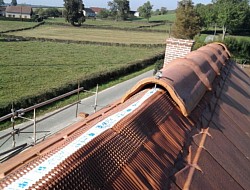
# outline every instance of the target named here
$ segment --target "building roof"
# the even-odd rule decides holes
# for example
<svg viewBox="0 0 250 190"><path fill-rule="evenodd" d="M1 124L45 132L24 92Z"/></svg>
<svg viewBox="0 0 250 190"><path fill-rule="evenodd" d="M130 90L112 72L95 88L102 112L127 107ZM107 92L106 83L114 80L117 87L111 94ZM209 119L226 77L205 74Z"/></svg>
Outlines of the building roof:
<svg viewBox="0 0 250 190"><path fill-rule="evenodd" d="M186 57L170 63L162 69L160 74L153 78L144 79L133 88L119 101L88 117L84 120L60 132L32 148L0 165L0 187L8 189L15 187L23 188L50 189L155 189L248 189L250 185L249 179L250 174L249 159L250 130L249 126L250 120L250 77L242 71L230 57L229 53L223 44L211 44L190 53Z"/></svg>
<svg viewBox="0 0 250 190"><path fill-rule="evenodd" d="M89 13L96 13L90 8L86 8L83 10Z"/></svg>
<svg viewBox="0 0 250 190"><path fill-rule="evenodd" d="M6 13L15 13L22 14L20 13L25 14L31 14L32 12L32 7L30 6L7 6L6 9Z"/></svg>
<svg viewBox="0 0 250 190"><path fill-rule="evenodd" d="M90 9L92 9L95 13L99 13L100 11L104 9L105 8L94 7L90 7Z"/></svg>

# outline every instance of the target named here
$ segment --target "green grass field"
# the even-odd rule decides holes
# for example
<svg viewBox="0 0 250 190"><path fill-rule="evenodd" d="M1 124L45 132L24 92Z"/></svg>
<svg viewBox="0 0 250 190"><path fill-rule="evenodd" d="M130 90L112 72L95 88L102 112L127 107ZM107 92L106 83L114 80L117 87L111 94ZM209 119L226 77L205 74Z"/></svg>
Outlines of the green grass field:
<svg viewBox="0 0 250 190"><path fill-rule="evenodd" d="M93 74L104 73L119 68L137 60L141 60L163 51L163 48L156 48L152 49L140 48L116 47L100 46L89 45L71 44L48 42L9 42L0 41L0 48L1 61L0 66L0 106L5 105L24 97L35 95L53 88L57 88L73 81L75 82L79 79L85 79Z"/></svg>
<svg viewBox="0 0 250 190"><path fill-rule="evenodd" d="M100 26L120 28L122 29L131 28L140 28L145 27L141 30L157 30L168 31L169 27L169 25L165 25L155 26L155 22L163 22L167 21L170 22L174 22L176 18L176 17L175 13L169 13L165 15L161 15L153 16L149 19L150 22L148 23L146 19L142 18L135 18L134 20L130 21L119 21L103 19L95 19L97 20L91 19L86 19L86 20L83 24L83 26L86 25ZM63 18L49 18L44 21L47 23L61 23L65 24L70 25L69 23L65 22L65 19Z"/></svg>
<svg viewBox="0 0 250 190"><path fill-rule="evenodd" d="M165 15L152 15L149 20L149 23L156 22L165 21L163 22L167 21L170 22L174 22L176 18L176 14L174 13L169 13ZM147 19L145 19L141 17L141 18L135 20L134 22L139 21L143 22L147 22Z"/></svg>
<svg viewBox="0 0 250 190"><path fill-rule="evenodd" d="M174 22L176 18L176 14L174 13L169 13L165 15L152 16L149 21L151 22L156 21L167 21Z"/></svg>
<svg viewBox="0 0 250 190"><path fill-rule="evenodd" d="M2 32L10 30L19 29L31 27L35 26L38 23L33 22L29 22L13 21L4 21L0 20L0 32Z"/></svg>
<svg viewBox="0 0 250 190"><path fill-rule="evenodd" d="M39 27L35 29L16 32L9 33L9 34L27 37L46 38L53 39L70 40L83 41L106 42L116 43L135 44L164 44L166 39L166 33L154 33L150 32L132 31L113 30L101 29L83 28L75 27L61 26L53 25L45 25Z"/></svg>
<svg viewBox="0 0 250 190"><path fill-rule="evenodd" d="M14 101L37 95L58 88L62 87L70 83L75 83L79 80L89 78L90 76L115 70L119 68L124 67L133 62L146 59L160 52L164 52L164 48L138 48L94 45L72 44L51 42L29 41L24 42L22 41L17 42L5 41L3 36L0 39L0 53L1 57L0 68L0 107L4 107ZM10 33L9 34L21 36L68 40L104 42L134 44L165 44L166 34L162 33L146 32L141 31L137 32L133 31L98 29L79 27L52 25L44 25L34 29ZM23 22L3 21L0 24L2 31L24 28L32 26L38 23ZM127 22L115 23L115 24L121 28L129 24L128 28L136 27L138 24ZM114 26L114 21L107 21L112 25ZM101 23L100 21L99 25L103 24L106 25L109 23ZM87 22L95 22L97 21L89 20ZM60 23L61 21L55 21Z"/></svg>
<svg viewBox="0 0 250 190"><path fill-rule="evenodd" d="M122 28L137 28L141 26L152 26L153 24L154 23L140 22L142 23L131 21L119 21L104 19L86 19L86 21L82 24L85 25L103 26L111 27ZM61 23L70 25L70 23L65 22L65 18L49 18L44 20L46 21L44 22L49 23Z"/></svg>

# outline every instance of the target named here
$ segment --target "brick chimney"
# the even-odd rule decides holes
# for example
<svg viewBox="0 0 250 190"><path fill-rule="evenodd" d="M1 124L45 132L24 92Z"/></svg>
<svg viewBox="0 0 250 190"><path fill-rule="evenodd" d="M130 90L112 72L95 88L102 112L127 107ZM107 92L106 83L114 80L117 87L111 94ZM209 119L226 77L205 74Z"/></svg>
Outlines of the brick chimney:
<svg viewBox="0 0 250 190"><path fill-rule="evenodd" d="M166 47L164 63L164 67L173 60L178 58L182 58L186 56L189 52L191 52L192 47L194 43L194 41L192 40L188 40L172 38L168 38L166 42Z"/></svg>

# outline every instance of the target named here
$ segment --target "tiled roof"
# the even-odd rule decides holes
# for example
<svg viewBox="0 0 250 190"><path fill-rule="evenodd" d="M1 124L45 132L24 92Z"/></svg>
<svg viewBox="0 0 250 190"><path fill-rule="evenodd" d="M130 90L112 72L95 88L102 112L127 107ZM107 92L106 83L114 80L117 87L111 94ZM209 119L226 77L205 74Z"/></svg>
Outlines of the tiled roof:
<svg viewBox="0 0 250 190"><path fill-rule="evenodd" d="M96 13L90 8L85 8L84 10L89 13Z"/></svg>
<svg viewBox="0 0 250 190"><path fill-rule="evenodd" d="M6 9L6 13L16 13L21 14L19 13L26 14L31 14L32 12L32 7L30 6L7 6Z"/></svg>
<svg viewBox="0 0 250 190"><path fill-rule="evenodd" d="M90 9L92 9L95 13L99 13L100 11L104 9L105 8L94 7L90 7Z"/></svg>
<svg viewBox="0 0 250 190"><path fill-rule="evenodd" d="M176 60L162 69L161 73L154 78L149 78L140 82L125 95L121 101L103 109L79 123L53 136L42 143L11 159L0 165L0 188L10 188L15 186L27 188L46 189L249 189L250 163L249 159L250 153L250 124L250 78L230 59L230 55L224 44L211 44L189 54L185 58ZM72 145L78 148L74 151L66 148ZM94 138L87 143L80 145L89 137ZM58 155L66 158L62 160L54 155ZM48 169L47 173L42 172Z"/></svg>

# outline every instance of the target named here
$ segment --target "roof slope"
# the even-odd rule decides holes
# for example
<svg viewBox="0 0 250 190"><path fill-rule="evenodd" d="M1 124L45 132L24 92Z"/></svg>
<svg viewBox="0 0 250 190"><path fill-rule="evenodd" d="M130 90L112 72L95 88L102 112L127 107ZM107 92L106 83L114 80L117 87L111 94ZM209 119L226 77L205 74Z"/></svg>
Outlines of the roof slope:
<svg viewBox="0 0 250 190"><path fill-rule="evenodd" d="M176 66L170 64L162 69L161 75L141 81L124 96L122 100L100 111L81 122L55 135L49 139L0 165L0 172L2 179L0 183L0 188L10 189L14 187L21 189L33 188L38 189L248 189L250 185L249 177L250 173L249 148L250 140L249 136L250 132L250 79L233 61L229 59L230 55L223 44L212 44L191 53L184 58L173 62ZM72 145L78 148L74 151L66 148ZM85 144L81 144L89 137L93 138ZM193 67L186 65L191 63Z"/></svg>
<svg viewBox="0 0 250 190"><path fill-rule="evenodd" d="M6 13L11 13L26 14L31 14L32 12L32 7L30 6L7 6L6 9Z"/></svg>

